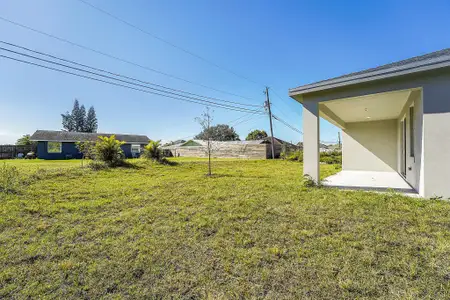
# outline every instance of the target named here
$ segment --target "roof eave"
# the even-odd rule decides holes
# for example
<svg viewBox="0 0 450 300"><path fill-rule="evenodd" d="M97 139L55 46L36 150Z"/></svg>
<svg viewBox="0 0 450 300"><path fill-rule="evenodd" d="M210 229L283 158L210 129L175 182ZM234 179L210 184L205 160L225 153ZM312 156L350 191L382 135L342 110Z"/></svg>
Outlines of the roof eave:
<svg viewBox="0 0 450 300"><path fill-rule="evenodd" d="M289 90L289 96L294 99L302 103L304 98L299 96L309 93L322 91L347 86L354 85L366 82L396 77L443 68L450 67L450 57L445 59L437 59L430 61L426 61L428 63L420 62L399 67L395 67L388 69L361 74L343 78L332 79L325 82L320 82L306 85L295 88Z"/></svg>

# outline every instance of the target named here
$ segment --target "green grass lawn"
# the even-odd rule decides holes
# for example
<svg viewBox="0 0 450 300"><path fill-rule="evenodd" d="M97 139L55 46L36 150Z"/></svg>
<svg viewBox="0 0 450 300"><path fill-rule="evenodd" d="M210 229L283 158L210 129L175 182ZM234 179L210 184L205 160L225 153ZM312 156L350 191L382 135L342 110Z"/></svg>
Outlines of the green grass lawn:
<svg viewBox="0 0 450 300"><path fill-rule="evenodd" d="M212 298L345 298L442 299L450 297L450 202L444 201L414 199L392 194L340 191L322 188L307 188L302 185L301 164L287 161L214 160L213 171L216 175L210 178L205 176L206 160L175 159L179 163L174 166L151 164L135 161L136 168L95 171L80 168L80 161L6 161L7 164L16 165L27 184L16 194L0 194L0 298ZM322 176L329 175L338 171L333 165L322 165Z"/></svg>

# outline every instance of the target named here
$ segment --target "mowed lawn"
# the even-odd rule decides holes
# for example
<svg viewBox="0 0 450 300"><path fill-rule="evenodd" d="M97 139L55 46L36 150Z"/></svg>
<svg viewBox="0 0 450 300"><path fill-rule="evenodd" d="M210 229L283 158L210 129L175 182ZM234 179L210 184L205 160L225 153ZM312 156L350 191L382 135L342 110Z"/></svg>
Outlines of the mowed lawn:
<svg viewBox="0 0 450 300"><path fill-rule="evenodd" d="M16 165L28 182L18 194L10 195L0 194L0 298L207 298L214 299L237 298L321 298L440 299L450 298L450 203L446 201L414 199L392 194L341 191L323 188L308 188L303 185L301 163L283 161L213 160L214 177L204 177L207 166L205 160L176 159L179 164L172 166L133 161L135 167L96 171L80 167L80 161L5 161L11 165ZM338 172L336 166L322 166L323 176Z"/></svg>

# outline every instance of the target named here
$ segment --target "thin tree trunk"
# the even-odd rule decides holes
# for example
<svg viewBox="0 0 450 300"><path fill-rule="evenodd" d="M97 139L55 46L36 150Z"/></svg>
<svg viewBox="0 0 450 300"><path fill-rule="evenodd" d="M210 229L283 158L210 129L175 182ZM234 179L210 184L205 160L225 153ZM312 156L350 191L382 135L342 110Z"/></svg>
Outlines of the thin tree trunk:
<svg viewBox="0 0 450 300"><path fill-rule="evenodd" d="M209 139L208 142L208 175L210 176L212 175L211 168L211 147Z"/></svg>

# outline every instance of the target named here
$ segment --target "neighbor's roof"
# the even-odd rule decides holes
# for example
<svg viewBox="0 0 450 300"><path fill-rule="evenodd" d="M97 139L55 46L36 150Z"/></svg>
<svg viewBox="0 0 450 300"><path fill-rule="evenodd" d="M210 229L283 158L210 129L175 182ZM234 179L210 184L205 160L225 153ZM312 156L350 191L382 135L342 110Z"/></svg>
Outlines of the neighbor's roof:
<svg viewBox="0 0 450 300"><path fill-rule="evenodd" d="M370 81L420 72L427 71L450 66L450 48L419 56L396 62L365 70L309 84L290 89L288 94L291 96L299 95L339 87Z"/></svg>
<svg viewBox="0 0 450 300"><path fill-rule="evenodd" d="M212 141L216 144L229 145L234 145L232 144L239 145L250 145L270 143L271 140L269 136L268 138L259 140L252 140L246 141L248 140L238 141ZM190 142L194 142L202 146L205 146L208 142L204 140L192 139L194 140L189 140L184 143L165 147L166 148L174 148L181 147ZM287 143L287 142L280 140L282 139L274 138L278 143L282 144Z"/></svg>
<svg viewBox="0 0 450 300"><path fill-rule="evenodd" d="M127 143L134 143L147 144L149 140L148 136L142 135L121 134L105 133L92 133L74 132L60 131L42 130L38 130L29 138L33 141L46 141L65 142L88 141L95 141L100 136L108 136L115 135L117 140L123 141Z"/></svg>
<svg viewBox="0 0 450 300"><path fill-rule="evenodd" d="M265 140L255 140L247 141L243 140L245 141L212 141L217 144L230 145L234 144L239 145L259 144L261 144L265 142ZM187 142L181 145L182 146L190 142L191 141L192 141L200 145L201 145L205 146L207 143L207 141L194 139L195 140L185 141Z"/></svg>

